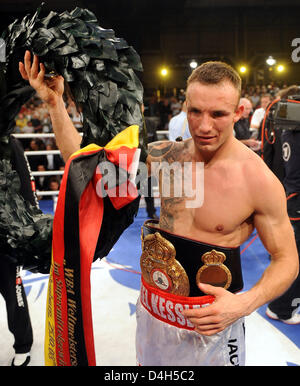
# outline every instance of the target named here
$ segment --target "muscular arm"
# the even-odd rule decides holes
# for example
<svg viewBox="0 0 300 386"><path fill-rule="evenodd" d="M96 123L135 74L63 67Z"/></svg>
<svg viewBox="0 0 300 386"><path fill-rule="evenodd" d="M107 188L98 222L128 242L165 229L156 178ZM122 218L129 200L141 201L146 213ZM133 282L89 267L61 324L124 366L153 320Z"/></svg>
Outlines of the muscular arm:
<svg viewBox="0 0 300 386"><path fill-rule="evenodd" d="M258 282L249 290L241 294L233 294L222 288L203 284L199 285L200 289L207 294L215 296L215 302L210 306L202 309L184 311L184 315L196 326L195 330L204 335L212 335L223 330L238 319L251 313L264 304L269 302L286 291L296 278L298 273L298 257L294 234L286 210L286 200L283 187L273 174L263 165L263 173L260 168L254 173L255 169L245 177L249 183L249 196L253 198L254 216L254 224L265 247L272 257L271 262Z"/></svg>
<svg viewBox="0 0 300 386"><path fill-rule="evenodd" d="M39 62L37 56L34 56L33 62L31 64L31 56L29 51L26 51L24 58L24 64L20 62L19 65L19 69L23 79L28 80L30 84L37 92L41 98L47 105L51 119L57 145L65 161L69 158L71 154L80 149L81 137L72 122L65 107L63 99L64 85L64 81L63 77L59 76L46 80L45 77L45 68L43 64Z"/></svg>
<svg viewBox="0 0 300 386"><path fill-rule="evenodd" d="M260 306L279 296L288 289L297 276L298 270L298 254L293 229L287 214L285 193L281 184L272 174L266 177L265 187L260 192L256 192L256 209L254 215L254 224L262 242L271 256L271 263L265 271L261 278L251 290L244 294L249 303L249 314Z"/></svg>

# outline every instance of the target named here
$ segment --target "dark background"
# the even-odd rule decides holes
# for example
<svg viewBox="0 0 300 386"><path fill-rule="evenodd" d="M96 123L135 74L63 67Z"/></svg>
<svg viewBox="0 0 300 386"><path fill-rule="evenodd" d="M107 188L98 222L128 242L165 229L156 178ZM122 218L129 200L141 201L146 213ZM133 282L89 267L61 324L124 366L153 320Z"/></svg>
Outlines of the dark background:
<svg viewBox="0 0 300 386"><path fill-rule="evenodd" d="M246 64L249 70L244 76L244 84L267 84L273 81L281 85L298 83L300 63L293 63L291 56L293 49L291 43L294 38L300 38L300 0L276 0L268 1L246 0L240 1L230 0L96 0L71 1L67 0L48 0L44 7L45 16L50 10L61 12L74 9L76 6L89 9L95 13L102 28L113 28L117 37L123 37L134 47L141 57L144 68L144 72L140 76L148 96L158 88L173 94L174 89L185 88L186 79L190 72L189 62L194 58L199 64L206 60L223 60L238 68L242 64ZM0 0L0 21L2 30L16 18L21 18L28 13L33 13L42 1L28 0ZM278 62L285 65L286 70L279 75L274 67L271 72L264 61L271 54ZM169 71L168 76L163 79L159 71L162 66L167 66Z"/></svg>

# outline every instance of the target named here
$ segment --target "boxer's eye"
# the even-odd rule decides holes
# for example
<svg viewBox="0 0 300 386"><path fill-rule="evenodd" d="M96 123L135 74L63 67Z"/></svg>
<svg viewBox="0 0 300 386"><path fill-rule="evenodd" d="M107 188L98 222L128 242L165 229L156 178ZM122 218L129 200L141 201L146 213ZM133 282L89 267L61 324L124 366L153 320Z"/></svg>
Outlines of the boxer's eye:
<svg viewBox="0 0 300 386"><path fill-rule="evenodd" d="M223 117L228 115L228 113L224 111L215 111L212 113L212 117L214 118L218 118Z"/></svg>

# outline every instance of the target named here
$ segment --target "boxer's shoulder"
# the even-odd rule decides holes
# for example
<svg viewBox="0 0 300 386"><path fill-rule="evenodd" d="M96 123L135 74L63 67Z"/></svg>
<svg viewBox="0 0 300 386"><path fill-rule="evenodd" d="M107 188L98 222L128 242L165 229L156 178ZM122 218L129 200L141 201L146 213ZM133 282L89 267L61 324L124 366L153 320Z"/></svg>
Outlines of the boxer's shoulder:
<svg viewBox="0 0 300 386"><path fill-rule="evenodd" d="M189 157L190 153L189 149L191 140L187 140L178 142L167 140L161 140L163 141L158 141L150 143L148 147L149 160L153 161L182 162L187 161Z"/></svg>
<svg viewBox="0 0 300 386"><path fill-rule="evenodd" d="M241 179L245 184L249 194L253 199L256 204L260 203L264 207L268 199L271 203L275 197L279 201L285 198L284 188L282 184L276 176L266 164L261 157L260 157L251 150L249 148L249 152L245 153L245 157L242 157L240 163L241 171L240 175Z"/></svg>

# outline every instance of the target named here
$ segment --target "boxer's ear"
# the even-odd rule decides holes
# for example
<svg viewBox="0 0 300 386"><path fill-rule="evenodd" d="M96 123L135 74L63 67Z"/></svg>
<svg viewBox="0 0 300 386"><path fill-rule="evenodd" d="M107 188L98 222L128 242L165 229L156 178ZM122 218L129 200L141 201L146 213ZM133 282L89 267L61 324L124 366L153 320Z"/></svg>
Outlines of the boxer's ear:
<svg viewBox="0 0 300 386"><path fill-rule="evenodd" d="M244 106L243 105L239 105L239 107L238 105L234 113L234 123L240 120L242 116L244 110Z"/></svg>

